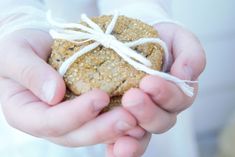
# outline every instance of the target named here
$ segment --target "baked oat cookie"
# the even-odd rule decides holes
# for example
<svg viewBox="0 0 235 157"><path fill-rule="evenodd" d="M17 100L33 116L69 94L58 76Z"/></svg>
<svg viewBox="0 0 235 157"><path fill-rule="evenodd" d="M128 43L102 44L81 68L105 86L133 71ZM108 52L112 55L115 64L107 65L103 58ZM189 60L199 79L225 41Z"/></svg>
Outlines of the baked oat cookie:
<svg viewBox="0 0 235 157"><path fill-rule="evenodd" d="M84 55L78 58L69 68L64 76L65 83L69 91L68 91L65 98L72 98L95 88L101 89L109 94L111 98L110 107L119 105L121 102L121 98L124 93L129 89L134 87L138 87L139 81L147 74L137 70L126 62L113 50L109 48L106 48L100 45L99 47ZM123 16L119 16L118 20L112 33L118 40L124 43L127 42L137 40L141 38L157 38L158 34L155 28L144 23L138 20L133 19ZM86 46L92 43L91 41L85 43L77 44L66 40L56 39L52 47L52 51L51 55L49 59L49 62L57 71L62 64L62 63L72 55ZM151 68L160 71L162 67L164 54L163 49L159 44L155 43L147 43L132 48L150 60L152 64ZM97 24L105 31L112 19L112 16L99 16L91 19Z"/></svg>

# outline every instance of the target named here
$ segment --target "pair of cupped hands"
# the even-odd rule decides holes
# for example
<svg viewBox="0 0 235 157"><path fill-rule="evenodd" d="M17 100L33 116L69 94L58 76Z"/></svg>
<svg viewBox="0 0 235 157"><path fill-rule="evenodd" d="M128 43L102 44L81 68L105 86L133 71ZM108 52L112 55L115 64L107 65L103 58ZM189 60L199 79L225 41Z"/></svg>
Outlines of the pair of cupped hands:
<svg viewBox="0 0 235 157"><path fill-rule="evenodd" d="M156 76L147 76L142 79L138 88L133 88L126 92L122 99L122 106L100 115L101 110L109 104L110 98L105 92L97 89L86 93L70 101L61 102L64 96L66 88L62 77L46 62L50 54L50 48L53 41L48 33L38 30L26 29L24 30L16 31L0 40L0 101L2 105L2 110L8 123L13 127L34 136L45 139L57 144L70 147L77 147L86 146L103 143L107 145L106 154L107 157L141 157L145 151L151 138L151 134L157 134L162 133L168 130L176 123L177 115L192 104L197 94L198 84L193 84L195 91L194 97L188 97L174 84ZM194 35L189 31L182 27L175 24L166 23L162 23L155 26L159 33L161 39L166 42L172 56L172 65L169 69L169 73L182 79L191 80L197 80L199 76L205 67L205 55L202 46Z"/></svg>

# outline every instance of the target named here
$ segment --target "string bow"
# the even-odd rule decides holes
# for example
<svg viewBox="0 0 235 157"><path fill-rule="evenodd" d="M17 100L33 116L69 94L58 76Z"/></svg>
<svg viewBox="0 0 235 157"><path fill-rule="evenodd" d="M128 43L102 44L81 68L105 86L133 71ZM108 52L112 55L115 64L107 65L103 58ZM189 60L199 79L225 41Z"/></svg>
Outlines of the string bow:
<svg viewBox="0 0 235 157"><path fill-rule="evenodd" d="M142 38L135 41L127 42L123 43L115 38L116 37L111 34L117 22L119 15L116 11L112 19L105 32L95 23L84 14L81 15L81 20L86 23L89 27L81 24L73 23L66 23L58 22L52 18L50 10L47 15L48 22L57 29L51 29L50 32L51 36L55 39L62 39L78 44L84 43L90 41L94 41L93 43L86 46L74 54L65 61L58 70L61 75L64 76L70 66L75 62L77 58L93 50L101 45L107 48L113 49L119 56L136 69L144 72L151 75L156 75L161 77L176 84L186 95L192 97L194 92L193 93L194 88L188 85L188 83L195 83L195 81L182 80L169 74L155 70L150 68L152 64L148 59L137 52L131 48L142 44L149 43L156 43L162 46L165 54L164 56L168 57L169 53L165 43L161 39L157 38ZM71 29L77 29L75 30Z"/></svg>

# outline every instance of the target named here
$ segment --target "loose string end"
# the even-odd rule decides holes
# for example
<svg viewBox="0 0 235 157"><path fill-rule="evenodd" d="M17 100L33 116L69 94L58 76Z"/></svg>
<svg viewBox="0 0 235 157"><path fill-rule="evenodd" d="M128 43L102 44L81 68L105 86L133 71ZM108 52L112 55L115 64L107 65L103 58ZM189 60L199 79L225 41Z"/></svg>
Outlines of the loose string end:
<svg viewBox="0 0 235 157"><path fill-rule="evenodd" d="M119 16L119 12L116 10L115 9L113 17L105 32L105 34L111 34L111 33L113 30L115 26Z"/></svg>
<svg viewBox="0 0 235 157"><path fill-rule="evenodd" d="M186 83L185 82L183 83L176 83L179 87L187 96L192 97L194 96L194 87L192 87Z"/></svg>

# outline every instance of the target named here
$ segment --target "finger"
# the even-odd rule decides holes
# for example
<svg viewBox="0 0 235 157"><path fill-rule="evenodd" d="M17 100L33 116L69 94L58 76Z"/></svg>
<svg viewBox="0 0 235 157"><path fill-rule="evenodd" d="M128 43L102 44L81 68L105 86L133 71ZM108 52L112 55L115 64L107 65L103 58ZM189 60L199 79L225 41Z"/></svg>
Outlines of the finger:
<svg viewBox="0 0 235 157"><path fill-rule="evenodd" d="M125 109L129 111L137 120L140 126L144 128L146 130L152 133L162 133L166 131L172 127L175 124L176 120L176 114L172 114L167 112L156 105L154 103L150 98L149 96L139 89L131 89L123 96L122 103Z"/></svg>
<svg viewBox="0 0 235 157"><path fill-rule="evenodd" d="M61 76L50 66L42 59L38 56L34 50L30 45L26 43L22 44L18 44L12 45L12 42L6 41L0 43L3 47L0 54L4 53L4 59L3 56L0 60L0 62L3 68L0 69L0 75L14 79L25 87L29 89L37 96L42 100L50 104L55 104L59 102L64 97L65 87L64 82ZM6 54L3 50L8 52Z"/></svg>
<svg viewBox="0 0 235 157"><path fill-rule="evenodd" d="M182 111L189 107L192 103L194 99L194 97L189 97L186 95L174 84L159 77L155 76L147 76L143 78L140 83L140 89L142 90L149 95L154 102L163 109L171 113L177 113ZM195 92L197 91L195 88Z"/></svg>
<svg viewBox="0 0 235 157"><path fill-rule="evenodd" d="M49 140L61 145L73 147L78 147L92 145L101 143L105 143L105 142L125 134L130 130L136 127L136 121L128 112L121 108L118 108L103 114L96 118L88 122L81 127L74 131L63 136L54 138L49 138Z"/></svg>
<svg viewBox="0 0 235 157"><path fill-rule="evenodd" d="M124 135L132 137L136 139L141 139L145 136L146 132L142 127L138 126L136 126L136 127L128 131L126 131L128 132ZM106 144L111 144L115 143L115 141L120 137L116 137L116 138L103 142Z"/></svg>
<svg viewBox="0 0 235 157"><path fill-rule="evenodd" d="M198 39L190 32L183 29L178 29L180 30L176 32L175 37L173 41L173 49L175 56L175 60L173 66L172 64L171 73L174 75L179 77L183 79L196 80L201 73L204 69L206 64L205 54L203 48L200 43Z"/></svg>
<svg viewBox="0 0 235 157"><path fill-rule="evenodd" d="M47 60L50 54L49 52L51 51L51 46L53 42L53 40L48 32L42 31L43 30L29 29L23 29L14 32L4 37L5 38L0 39L0 45L8 49L4 49L8 51L10 44L12 48L14 45L18 45L20 47L27 47L29 46L38 56L44 60Z"/></svg>
<svg viewBox="0 0 235 157"><path fill-rule="evenodd" d="M19 38L22 38L22 33L24 34L25 44L30 46L33 51L41 58L46 61L50 55L52 53L48 53L51 52L51 46L53 42L53 40L49 33L44 31L32 29L24 29L26 30L21 30L14 32L17 33L18 33ZM32 33L33 31L33 35ZM33 36L35 37L32 37Z"/></svg>
<svg viewBox="0 0 235 157"><path fill-rule="evenodd" d="M131 137L135 137L133 138L139 139L143 138L143 137L146 133L146 132L142 127L138 126L128 131L126 135L130 136Z"/></svg>
<svg viewBox="0 0 235 157"><path fill-rule="evenodd" d="M48 132L45 136L49 137L61 136L79 128L85 124L93 119L95 119L99 114L109 103L109 97L105 92L98 90L93 90L91 91L86 93L70 101L67 101L60 104L54 107L52 107L46 112L47 116L46 128L51 128L52 133Z"/></svg>
<svg viewBox="0 0 235 157"><path fill-rule="evenodd" d="M162 38L167 44L171 52L173 53L174 63L172 66L171 71L172 74L179 77L183 79L194 80L196 80L201 73L204 69L206 64L205 53L202 46L196 36L189 31L175 24L169 24L164 23L156 25L156 27L159 32L160 38Z"/></svg>
<svg viewBox="0 0 235 157"><path fill-rule="evenodd" d="M106 153L105 157L116 157L113 152L113 149L114 145L112 144L108 144L106 148L106 152L105 155Z"/></svg>
<svg viewBox="0 0 235 157"><path fill-rule="evenodd" d="M181 53L175 60L171 68L170 73L175 76L182 79L187 80L197 80L199 76L203 71L205 67L206 63L205 61L205 57L204 57L201 55L194 53Z"/></svg>
<svg viewBox="0 0 235 157"><path fill-rule="evenodd" d="M144 153L145 152L150 140L151 136L148 132L142 139L138 140L137 140L133 138L128 136L120 137L115 143L113 147L113 152L115 155L115 157L141 157Z"/></svg>
<svg viewBox="0 0 235 157"><path fill-rule="evenodd" d="M176 26L175 28L173 24L164 23L160 23L154 26L158 32L160 39L164 41L165 42L169 52L168 52L167 56L164 57L163 71L164 70L166 71L164 72L169 72L174 60L172 50L172 44L174 36L175 30L176 32Z"/></svg>
<svg viewBox="0 0 235 157"><path fill-rule="evenodd" d="M109 99L106 93L97 90L89 92L76 98L73 100L64 102L55 106L51 107L46 104L42 102L29 91L17 83L11 80L7 79L1 79L0 82L0 98L4 114L8 122L14 127L18 129L33 135L41 137L54 136L60 136L75 129L76 129L88 121L95 118L104 107L109 104Z"/></svg>

